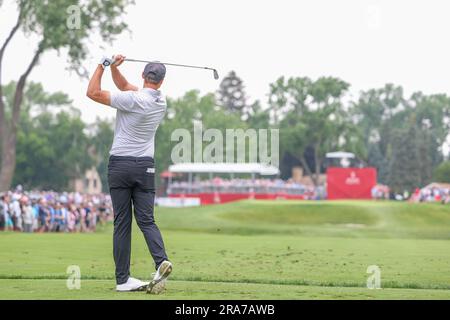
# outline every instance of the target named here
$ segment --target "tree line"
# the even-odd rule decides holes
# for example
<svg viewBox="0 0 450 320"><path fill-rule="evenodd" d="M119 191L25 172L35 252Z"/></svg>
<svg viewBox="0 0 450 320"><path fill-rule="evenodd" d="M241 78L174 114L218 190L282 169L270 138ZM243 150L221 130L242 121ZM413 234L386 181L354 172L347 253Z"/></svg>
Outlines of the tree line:
<svg viewBox="0 0 450 320"><path fill-rule="evenodd" d="M19 123L24 112L25 88L29 77L33 70L39 63L41 57L48 51L66 52L67 62L67 69L71 70L82 76L87 77L87 70L82 66L88 54L88 45L93 36L98 36L96 42L101 41L111 44L117 35L129 27L122 19L126 7L135 3L133 0L122 0L100 1L92 0L74 3L72 0L42 1L14 0L17 10L15 22L9 29L6 37L0 44L0 185L0 191L7 190L11 185L16 169L16 164L19 160L17 147L20 137ZM20 31L35 42L34 49L29 60L19 56L20 63L14 62L19 69L20 75L14 85L9 87L14 93L3 92L2 73L2 67L4 63L4 55L11 45L12 41ZM5 102L7 94L11 100ZM0 0L0 9L4 3Z"/></svg>
<svg viewBox="0 0 450 320"><path fill-rule="evenodd" d="M355 100L348 97L349 83L337 78L325 77L313 80L307 77L280 78L270 84L267 106L263 108L260 101L248 101L243 81L232 71L222 81L217 93L202 96L196 91L187 92L182 98L168 100L168 113L158 132L156 139L157 148L156 159L159 173L169 165L171 145L170 134L174 128L192 128L192 120L201 120L204 127L222 130L226 128L280 128L281 177L288 179L292 166L300 165L316 185L325 167L324 158L327 151L345 150L353 152L368 165L375 166L379 172L379 181L389 185L396 191L410 190L432 180L449 181L450 164L444 160L442 147L449 132L449 97L445 94L424 95L420 91L406 97L401 86L390 85L361 92ZM98 119L93 125L82 122L79 112L64 93L47 93L38 83L28 83L29 76L43 55L48 51L66 52L67 68L82 76L87 76L83 63L88 55L88 46L93 36L110 45L117 35L128 29L124 16L125 8L134 4L134 0L119 0L103 1L89 0L78 3L75 11L67 11L73 7L73 0L43 1L16 0L17 18L0 44L0 192L9 189L12 184L21 183L28 187L64 189L72 177L80 176L89 166L96 165L106 186L107 153L112 140L112 123ZM5 85L2 81L2 70L4 55L19 31L35 41L35 48L28 61L21 57L21 68L18 80Z"/></svg>
<svg viewBox="0 0 450 320"><path fill-rule="evenodd" d="M378 180L398 192L411 191L432 181L450 182L450 164L444 160L443 146L449 133L450 97L444 94L427 95L417 92L406 98L402 87L388 84L381 88L361 92L356 99L348 99L349 84L339 78L325 77L314 80L307 77L280 78L270 84L267 105L263 108L260 101L248 102L243 81L233 71L222 80L218 92L202 95L195 89L176 99L168 98L168 107L166 115L157 132L155 159L158 173L164 172L171 163L170 154L177 141L171 141L171 134L175 129L184 128L193 131L194 121L201 121L204 129L215 128L225 133L226 128L243 129L280 128L280 140L281 178L290 178L292 166L301 166L315 184L319 183L318 176L326 171L325 154L332 151L351 151L366 164L378 168ZM99 119L90 125L82 121L80 112L64 92L46 93L41 84L31 82L25 87L17 139L17 162L12 184L21 184L28 188L63 190L67 188L71 180L82 176L86 169L95 166L100 174L106 192L107 186L107 167L109 152L113 137L113 121ZM3 87L3 99L8 112L13 102L16 83L12 82Z"/></svg>

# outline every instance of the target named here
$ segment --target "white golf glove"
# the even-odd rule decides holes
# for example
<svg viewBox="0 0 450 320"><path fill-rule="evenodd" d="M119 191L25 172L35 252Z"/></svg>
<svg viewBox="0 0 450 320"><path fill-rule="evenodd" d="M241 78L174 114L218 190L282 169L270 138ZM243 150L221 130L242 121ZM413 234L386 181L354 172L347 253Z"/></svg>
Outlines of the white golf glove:
<svg viewBox="0 0 450 320"><path fill-rule="evenodd" d="M110 58L104 56L104 58L103 56L99 63L104 69L107 67L112 66L110 65L114 63L114 60Z"/></svg>

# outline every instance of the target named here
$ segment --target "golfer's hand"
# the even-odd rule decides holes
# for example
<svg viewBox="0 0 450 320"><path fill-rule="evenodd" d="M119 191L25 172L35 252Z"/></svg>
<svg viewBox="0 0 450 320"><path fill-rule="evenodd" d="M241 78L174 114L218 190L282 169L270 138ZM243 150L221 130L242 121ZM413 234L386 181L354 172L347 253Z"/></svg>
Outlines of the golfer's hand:
<svg viewBox="0 0 450 320"><path fill-rule="evenodd" d="M124 61L126 57L120 54L116 55L113 58L115 62L114 62L113 66L116 67L120 66Z"/></svg>

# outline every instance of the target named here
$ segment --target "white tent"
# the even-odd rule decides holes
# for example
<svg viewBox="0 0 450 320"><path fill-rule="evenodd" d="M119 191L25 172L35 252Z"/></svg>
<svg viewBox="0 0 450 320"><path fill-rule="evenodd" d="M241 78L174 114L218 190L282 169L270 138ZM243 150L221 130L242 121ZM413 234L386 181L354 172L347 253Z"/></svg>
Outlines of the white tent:
<svg viewBox="0 0 450 320"><path fill-rule="evenodd" d="M266 175L279 175L279 170L277 167L258 163L180 163L169 166L169 171L176 173L227 173L231 174L236 173L244 173Z"/></svg>
<svg viewBox="0 0 450 320"><path fill-rule="evenodd" d="M354 154L349 152L338 151L336 152L330 152L326 154L326 157L329 158L355 158L355 156Z"/></svg>
<svg viewBox="0 0 450 320"><path fill-rule="evenodd" d="M279 175L279 170L276 166L271 166L258 163L181 163L172 165L168 167L169 172L178 173L188 173L189 187L189 191L190 193L192 182L192 178L193 174L198 173L208 173L212 179L212 173L227 173L231 175L232 178L235 173L247 173L251 174L253 180L256 174L263 175ZM169 176L169 186L171 183L171 179Z"/></svg>

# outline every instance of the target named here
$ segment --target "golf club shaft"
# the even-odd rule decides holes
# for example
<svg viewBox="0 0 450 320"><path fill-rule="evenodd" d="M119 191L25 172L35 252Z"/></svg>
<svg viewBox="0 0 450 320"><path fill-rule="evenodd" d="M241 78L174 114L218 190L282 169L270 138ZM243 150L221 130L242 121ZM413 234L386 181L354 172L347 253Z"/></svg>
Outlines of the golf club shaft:
<svg viewBox="0 0 450 320"><path fill-rule="evenodd" d="M166 65L183 67L200 69L215 70L214 68L198 66L188 65L182 64L178 64L162 62L156 61L159 63ZM155 61L150 61L144 60L132 59L126 58L125 61L136 62L148 63L153 62L157 62Z"/></svg>

